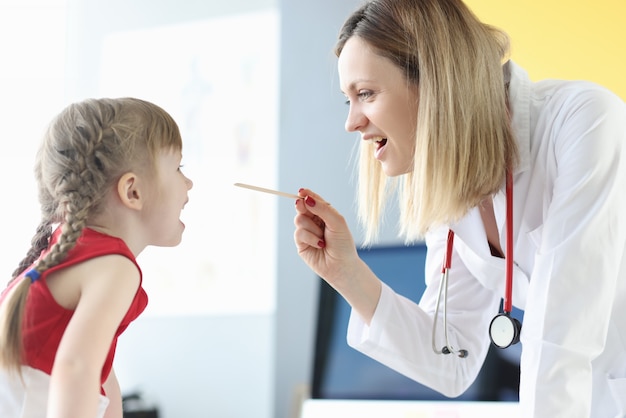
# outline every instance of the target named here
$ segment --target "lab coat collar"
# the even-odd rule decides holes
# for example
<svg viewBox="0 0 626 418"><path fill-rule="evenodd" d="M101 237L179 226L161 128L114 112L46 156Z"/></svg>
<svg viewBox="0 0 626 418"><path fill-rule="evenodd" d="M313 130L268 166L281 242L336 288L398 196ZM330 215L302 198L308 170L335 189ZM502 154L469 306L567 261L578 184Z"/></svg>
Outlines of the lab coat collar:
<svg viewBox="0 0 626 418"><path fill-rule="evenodd" d="M505 83L509 82L509 104L512 114L511 123L518 144L519 158L519 164L515 171L515 174L528 170L530 166L530 91L531 83L527 72L521 67L511 60L508 60L503 66L503 71Z"/></svg>

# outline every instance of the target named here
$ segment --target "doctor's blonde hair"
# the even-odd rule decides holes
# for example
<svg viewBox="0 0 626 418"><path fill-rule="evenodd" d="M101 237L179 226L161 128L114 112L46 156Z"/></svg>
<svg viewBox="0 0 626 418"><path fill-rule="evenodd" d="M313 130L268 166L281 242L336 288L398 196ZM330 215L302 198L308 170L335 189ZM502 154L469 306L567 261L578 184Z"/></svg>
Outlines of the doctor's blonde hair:
<svg viewBox="0 0 626 418"><path fill-rule="evenodd" d="M334 53L339 56L348 39L356 35L366 42L380 55L388 59L402 70L409 82L418 86L417 126L412 171L395 179L388 178L373 155L373 148L361 141L358 183L358 204L359 218L366 230L365 242L370 243L376 238L385 203L391 192L398 189L401 233L409 241L420 239L431 228L458 220L487 197L495 193L503 186L507 170L513 169L518 161L517 147L510 125L502 65L509 56L509 40L505 33L482 22L459 0L374 0L366 3L348 18L341 29Z"/></svg>
<svg viewBox="0 0 626 418"><path fill-rule="evenodd" d="M23 359L22 325L27 294L32 280L24 275L26 269L33 268L39 274L61 262L75 245L90 218L104 210L105 197L125 173L132 171L153 175L156 171L156 160L159 150L182 150L182 141L178 126L170 115L157 105L135 98L91 99L69 105L50 123L36 157L35 170L41 209L41 220L26 256L18 265L9 284L17 280L13 288L5 291L0 309L0 366L12 371L18 371ZM48 246L55 224L61 224L61 233L55 245L42 256Z"/></svg>

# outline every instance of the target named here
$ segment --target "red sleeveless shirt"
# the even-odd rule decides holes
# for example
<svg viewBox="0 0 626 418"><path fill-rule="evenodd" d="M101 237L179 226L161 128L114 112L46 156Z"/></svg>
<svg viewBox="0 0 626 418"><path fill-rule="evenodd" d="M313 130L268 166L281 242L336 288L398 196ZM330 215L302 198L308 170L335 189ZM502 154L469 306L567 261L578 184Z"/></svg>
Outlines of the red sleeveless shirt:
<svg viewBox="0 0 626 418"><path fill-rule="evenodd" d="M74 312L64 308L55 301L47 285L47 276L53 272L99 256L117 254L127 257L136 265L140 275L140 283L136 294L126 314L120 324L111 345L102 370L101 379L101 385L105 382L111 372L118 337L144 310L148 302L148 297L142 286L142 272L134 256L123 240L85 228L75 247L69 251L66 258L59 264L43 272L40 278L30 286L27 297L23 327L23 341L25 356L25 364L50 375L58 347L64 332ZM52 236L49 248L57 241L60 234L59 227Z"/></svg>

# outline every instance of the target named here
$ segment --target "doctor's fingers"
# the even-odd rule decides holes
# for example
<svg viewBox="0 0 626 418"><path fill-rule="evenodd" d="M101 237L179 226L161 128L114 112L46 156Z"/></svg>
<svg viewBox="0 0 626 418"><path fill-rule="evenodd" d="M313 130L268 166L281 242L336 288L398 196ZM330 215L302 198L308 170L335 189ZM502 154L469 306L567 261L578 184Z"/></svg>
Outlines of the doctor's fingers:
<svg viewBox="0 0 626 418"><path fill-rule="evenodd" d="M312 234L316 236L320 239L323 239L324 235L325 225L324 221L316 215L309 212L304 213L297 213L294 219L294 224L296 228L296 231L301 230L307 231Z"/></svg>
<svg viewBox="0 0 626 418"><path fill-rule="evenodd" d="M331 205L320 196L308 189L300 189L299 194L301 196L305 196L304 199L298 199L296 202L296 211L301 214L309 213L310 216L315 215L321 220L327 229L339 232L348 232L347 224L343 216Z"/></svg>
<svg viewBox="0 0 626 418"><path fill-rule="evenodd" d="M296 200L296 210L301 213L309 212L308 208L312 208L318 205L330 205L319 195L313 192L309 189L301 188L297 194L303 198ZM299 205L300 202L304 202L304 205Z"/></svg>
<svg viewBox="0 0 626 418"><path fill-rule="evenodd" d="M333 259L340 259L355 256L355 247L353 238L344 217L331 206L327 204L322 204L316 203L314 207L310 207L306 202L299 201L296 206L307 205L308 211L303 213L299 211L294 220L297 229L293 235L300 251L304 250L306 245L327 250L327 255Z"/></svg>
<svg viewBox="0 0 626 418"><path fill-rule="evenodd" d="M306 250L310 247L319 249L323 249L326 245L323 232L320 228L315 225L313 228L307 228L298 225L298 218L303 218L303 215L297 215L295 222L296 226L294 233L294 241L299 253ZM307 217L308 223L311 224L311 219Z"/></svg>

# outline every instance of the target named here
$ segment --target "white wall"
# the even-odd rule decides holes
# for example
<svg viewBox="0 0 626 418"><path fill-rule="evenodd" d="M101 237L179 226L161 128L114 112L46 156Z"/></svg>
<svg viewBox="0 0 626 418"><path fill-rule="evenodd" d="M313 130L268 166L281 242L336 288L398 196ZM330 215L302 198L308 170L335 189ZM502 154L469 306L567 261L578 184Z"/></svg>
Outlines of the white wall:
<svg viewBox="0 0 626 418"><path fill-rule="evenodd" d="M123 392L141 391L148 402L159 408L161 418L242 418L246 417L269 418L273 416L273 382L274 313L254 314L156 317L143 315L119 339L115 367ZM67 101L81 100L85 97L98 96L103 41L108 35L116 32L141 29L278 8L274 0L185 1L173 0L68 0L68 48L66 86ZM229 39L208 39L198 42L225 42ZM197 187L192 191L197 194L204 192ZM222 222L236 222L236 219L226 219ZM171 260L173 266L178 260Z"/></svg>
<svg viewBox="0 0 626 418"><path fill-rule="evenodd" d="M319 281L297 256L293 242L293 201L280 199L278 209L277 305L275 313L264 315L207 316L138 319L120 339L116 363L118 376L124 390L140 390L161 409L161 418L292 418L297 412L296 398L310 381L313 352L317 296ZM344 214L359 240L354 214L353 149L358 137L342 130L347 110L337 82L336 63L332 50L340 26L351 11L360 4L360 0L279 0L281 27L279 189L294 192L302 186L316 190ZM111 31L193 20L226 13L276 7L275 0L241 0L224 2L192 0L109 0L69 0L70 9L69 26L67 96L70 101L97 93L100 42Z"/></svg>
<svg viewBox="0 0 626 418"><path fill-rule="evenodd" d="M332 51L337 34L343 20L356 1L315 0L282 0L281 5L282 17L280 151L279 185L281 189L294 191L304 186L316 191L339 210L349 216L353 211L353 188L350 183L351 171L349 161L355 140L342 129L346 108L336 78L336 59ZM299 396L306 395L312 371L316 307L319 281L297 256L293 240L293 201L279 205L278 240L278 267L275 363L275 418L291 418L296 416Z"/></svg>
<svg viewBox="0 0 626 418"><path fill-rule="evenodd" d="M279 183L281 190L296 191L301 187L311 188L321 195L343 214L359 242L363 239L355 220L355 180L353 167L354 155L353 149L359 136L344 132L344 123L348 109L338 84L335 56L332 52L337 35L344 21L353 10L361 4L361 0L281 0L282 15L280 149ZM278 238L278 267L275 364L275 418L291 418L296 411L295 400L311 379L317 299L319 280L305 265L297 255L293 241L293 201L282 201L279 207ZM381 242L396 241L392 230L384 229L381 234Z"/></svg>
<svg viewBox="0 0 626 418"><path fill-rule="evenodd" d="M120 337L115 364L115 369L121 386L126 393L136 390L142 393L148 404L159 407L159 418L268 418L272 417L272 393L271 378L274 372L272 360L273 334L273 315L236 315L228 316L178 317L164 318L140 318Z"/></svg>

